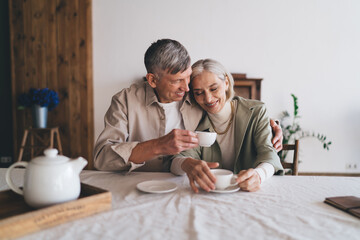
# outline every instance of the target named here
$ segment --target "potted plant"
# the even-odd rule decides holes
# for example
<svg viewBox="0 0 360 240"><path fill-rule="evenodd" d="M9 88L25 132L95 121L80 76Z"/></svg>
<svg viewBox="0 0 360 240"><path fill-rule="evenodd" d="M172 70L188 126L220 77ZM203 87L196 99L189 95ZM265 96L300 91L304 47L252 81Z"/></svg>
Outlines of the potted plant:
<svg viewBox="0 0 360 240"><path fill-rule="evenodd" d="M299 109L297 101L299 99L293 94L291 94L291 95L293 99L293 103L294 109L293 116L290 116L289 112L287 111L283 111L280 118L281 121L280 124L283 130L283 144L293 143L297 139L299 139L309 137L315 138L319 140L321 142L324 149L329 150L329 146L330 146L332 142L327 140L326 136L322 134L303 130L300 126L299 122L298 121L300 117L298 114L298 109ZM287 151L280 151L279 154L280 160L283 161L285 160L287 153Z"/></svg>
<svg viewBox="0 0 360 240"><path fill-rule="evenodd" d="M20 95L18 99L19 105L19 109L23 109L26 107L32 108L33 126L36 128L46 128L47 124L47 113L55 108L59 103L59 98L57 92L53 91L48 88L37 89L35 88L31 88L28 93L24 93Z"/></svg>

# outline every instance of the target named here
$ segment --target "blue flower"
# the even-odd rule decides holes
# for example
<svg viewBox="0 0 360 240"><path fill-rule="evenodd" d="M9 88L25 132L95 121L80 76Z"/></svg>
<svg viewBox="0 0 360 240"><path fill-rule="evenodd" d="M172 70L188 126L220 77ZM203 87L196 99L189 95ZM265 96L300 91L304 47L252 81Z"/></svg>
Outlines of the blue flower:
<svg viewBox="0 0 360 240"><path fill-rule="evenodd" d="M39 89L31 88L28 93L24 93L19 96L18 101L20 107L30 107L37 104L37 105L44 106L48 107L49 111L50 111L56 107L59 103L59 98L57 92L54 91L47 88Z"/></svg>

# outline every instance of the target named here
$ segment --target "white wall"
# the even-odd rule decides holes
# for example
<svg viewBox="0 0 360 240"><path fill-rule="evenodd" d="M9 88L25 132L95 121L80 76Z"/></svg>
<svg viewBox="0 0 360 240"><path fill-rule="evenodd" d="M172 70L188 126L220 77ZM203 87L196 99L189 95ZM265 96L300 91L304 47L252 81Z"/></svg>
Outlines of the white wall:
<svg viewBox="0 0 360 240"><path fill-rule="evenodd" d="M178 40L188 49L193 61L209 57L220 61L232 72L245 73L250 77L263 78L262 87L262 99L266 104L272 117L277 118L284 109L292 112L291 92L298 96L301 126L306 130L314 130L324 134L333 142L329 152L325 151L316 139L301 140L300 171L353 172L360 172L360 97L360 1L356 0L258 0L254 1L242 0L185 0L181 1L165 0L135 0L131 1L109 0L93 0L94 91L95 111L95 134L97 138L103 127L103 117L110 103L111 96L146 74L143 62L143 56L150 43L161 38L170 38ZM347 169L346 164L357 164L357 169Z"/></svg>

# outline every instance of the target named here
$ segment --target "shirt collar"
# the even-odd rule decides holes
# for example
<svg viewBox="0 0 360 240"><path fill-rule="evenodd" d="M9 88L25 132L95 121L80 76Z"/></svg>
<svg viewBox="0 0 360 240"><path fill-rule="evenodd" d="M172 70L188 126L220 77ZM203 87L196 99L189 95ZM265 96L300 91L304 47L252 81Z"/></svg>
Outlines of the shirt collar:
<svg viewBox="0 0 360 240"><path fill-rule="evenodd" d="M145 84L145 91L146 97L145 102L146 100L146 106L148 106L154 103L155 102L159 102L156 95L155 91L148 83L147 81Z"/></svg>

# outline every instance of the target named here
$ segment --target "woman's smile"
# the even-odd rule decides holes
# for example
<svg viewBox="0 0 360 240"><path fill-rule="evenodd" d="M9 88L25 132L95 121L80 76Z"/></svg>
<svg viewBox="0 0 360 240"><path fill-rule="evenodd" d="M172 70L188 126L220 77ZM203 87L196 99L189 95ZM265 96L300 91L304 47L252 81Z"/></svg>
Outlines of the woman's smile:
<svg viewBox="0 0 360 240"><path fill-rule="evenodd" d="M216 106L216 104L220 101L216 101L214 102L205 104L207 105L205 106L211 107L211 108Z"/></svg>

